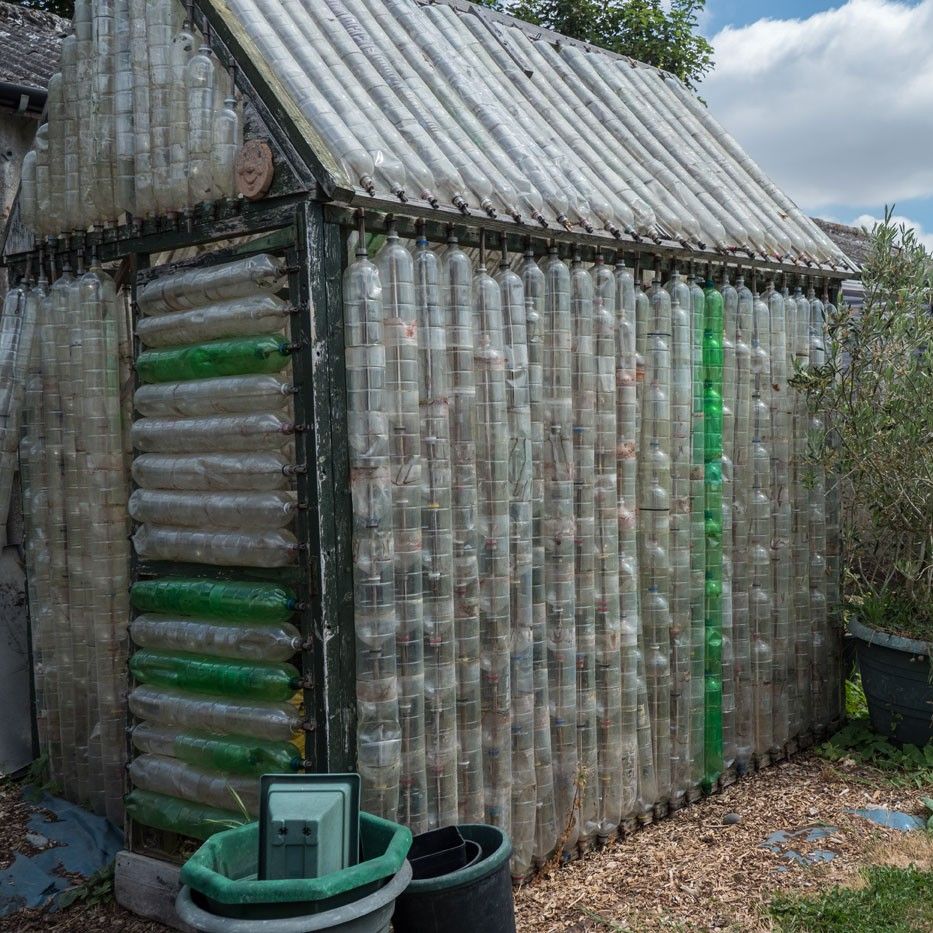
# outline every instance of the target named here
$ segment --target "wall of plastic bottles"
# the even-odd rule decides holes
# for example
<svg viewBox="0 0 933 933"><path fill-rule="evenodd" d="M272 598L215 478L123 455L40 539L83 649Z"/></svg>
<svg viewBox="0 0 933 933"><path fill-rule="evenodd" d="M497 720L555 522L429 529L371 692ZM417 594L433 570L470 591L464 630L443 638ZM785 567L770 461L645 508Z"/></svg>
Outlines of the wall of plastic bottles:
<svg viewBox="0 0 933 933"><path fill-rule="evenodd" d="M50 288L43 271L35 282L25 281L9 293L4 310L0 364L13 380L4 380L3 400L16 396L4 426L0 485L7 490L18 452L22 477L30 612L32 625L38 734L52 780L70 797L117 821L121 820L125 757L125 678L129 574L126 465L127 454L121 394L129 358L129 333L123 300L118 297L113 279L94 261L88 271L65 268Z"/></svg>
<svg viewBox="0 0 933 933"><path fill-rule="evenodd" d="M142 824L202 837L258 811L258 774L297 769L303 760L300 672L294 661L303 641L295 624L297 597L291 586L268 573L296 567L299 549L293 528L298 507L294 476L295 438L286 275L283 260L264 254L219 265L201 266L157 275L137 291L139 355L137 361L136 420L132 428L134 490L128 501L136 554L145 566L168 569L144 572L132 588L133 605L130 710L135 719L127 812Z"/></svg>
<svg viewBox="0 0 933 933"><path fill-rule="evenodd" d="M562 841L565 852L584 850L785 754L840 719L842 708L838 629L838 526L824 476L807 459L807 445L822 443L822 419L788 383L796 371L822 359L829 305L814 292L763 277L720 281L673 268L664 282L659 264L650 285L623 261L567 262L555 246L545 255L480 254L475 264L453 237L444 249L401 241L392 226L372 261L361 244L344 280L354 545L359 767L364 779L364 808L407 823L417 832L456 822L492 822L511 831L517 879L546 861Z"/></svg>
<svg viewBox="0 0 933 933"><path fill-rule="evenodd" d="M48 91L48 121L38 130L35 147L23 161L20 203L25 226L39 235L57 235L115 223L126 214L140 219L188 211L201 204L235 196L234 163L243 135L232 81L186 18L184 6L177 0L76 0L73 31L62 43L61 71L52 77Z"/></svg>

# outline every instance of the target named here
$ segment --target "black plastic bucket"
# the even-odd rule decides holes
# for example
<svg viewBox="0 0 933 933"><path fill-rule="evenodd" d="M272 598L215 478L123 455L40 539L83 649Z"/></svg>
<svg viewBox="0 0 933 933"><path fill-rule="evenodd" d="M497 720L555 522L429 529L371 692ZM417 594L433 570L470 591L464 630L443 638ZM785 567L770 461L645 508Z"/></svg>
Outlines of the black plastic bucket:
<svg viewBox="0 0 933 933"><path fill-rule="evenodd" d="M933 670L931 666L931 644L878 632L852 619L849 624L849 629L855 640L862 683L866 696L872 725L875 730L899 743L924 746L933 739Z"/></svg>
<svg viewBox="0 0 933 933"><path fill-rule="evenodd" d="M396 933L516 933L510 866L512 848L508 836L500 829L483 825L465 825L457 828L464 841L468 856L473 843L479 846L481 854L473 863L435 877L413 880L397 901L393 924Z"/></svg>

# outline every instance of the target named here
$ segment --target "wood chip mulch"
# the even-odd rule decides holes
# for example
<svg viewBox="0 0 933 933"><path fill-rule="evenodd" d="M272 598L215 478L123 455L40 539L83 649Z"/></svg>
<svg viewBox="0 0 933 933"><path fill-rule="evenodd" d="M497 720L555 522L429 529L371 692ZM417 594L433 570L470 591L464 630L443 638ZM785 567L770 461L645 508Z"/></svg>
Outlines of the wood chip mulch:
<svg viewBox="0 0 933 933"><path fill-rule="evenodd" d="M905 790L890 787L876 773L847 762L830 765L814 757L801 757L750 776L723 791L522 887L515 893L518 933L640 933L646 931L744 931L759 933L773 929L763 908L777 892L812 894L836 884L857 884L860 869L868 864L920 865L933 871L933 837L923 833L902 834L876 825L845 811L858 808L881 807L922 814L921 797L931 796L931 787ZM48 933L165 933L166 927L128 914L111 901L91 906L80 903L58 913L31 910L0 920L0 930ZM0 866L9 865L17 850L22 851L25 825L35 808L22 799L18 785L0 785ZM761 845L775 831L791 833L818 827L825 837L811 841L801 835L771 851ZM808 854L832 851L832 861L806 864ZM728 826L722 819L728 814L739 814L740 822ZM803 858L790 861L786 850L793 849Z"/></svg>
<svg viewBox="0 0 933 933"><path fill-rule="evenodd" d="M846 812L850 809L882 807L920 814L929 789L899 790L888 785L876 774L847 761L832 766L814 757L799 757L746 778L717 794L524 886L515 894L519 933L603 933L615 931L693 930L764 931L772 929L763 908L777 892L813 893L836 884L857 883L859 869L869 864L897 861L908 837L913 854L909 860L933 867L933 842L924 832L907 836ZM803 834L771 851L761 845L773 833L818 829L821 836L827 827L835 827L822 838L808 842ZM738 813L741 822L726 826L723 817ZM791 862L787 853L791 848L802 856ZM811 861L823 857L826 851L833 853L832 861Z"/></svg>

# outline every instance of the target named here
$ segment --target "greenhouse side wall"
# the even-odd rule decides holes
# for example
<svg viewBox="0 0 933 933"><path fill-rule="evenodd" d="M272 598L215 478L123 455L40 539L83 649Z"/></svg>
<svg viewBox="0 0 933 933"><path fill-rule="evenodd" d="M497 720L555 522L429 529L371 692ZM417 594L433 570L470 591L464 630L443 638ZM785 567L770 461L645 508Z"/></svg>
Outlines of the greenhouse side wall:
<svg viewBox="0 0 933 933"><path fill-rule="evenodd" d="M828 304L767 274L730 277L657 264L652 276L623 262L585 264L574 253L467 253L455 242L402 241L392 228L372 258L360 238L344 281L357 654L358 751L366 807L423 831L453 822L488 821L511 831L514 876L521 879L562 845L566 856L648 821L814 741L843 716L836 619L837 562L827 563L826 481L808 457L808 444L820 443L820 417L790 383L796 369L821 360Z"/></svg>

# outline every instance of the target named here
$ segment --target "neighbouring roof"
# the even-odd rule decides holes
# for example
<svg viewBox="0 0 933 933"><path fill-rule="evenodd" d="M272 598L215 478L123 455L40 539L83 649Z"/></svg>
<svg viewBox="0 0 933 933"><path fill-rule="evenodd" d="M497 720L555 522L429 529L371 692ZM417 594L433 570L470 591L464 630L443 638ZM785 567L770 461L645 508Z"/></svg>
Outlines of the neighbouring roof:
<svg viewBox="0 0 933 933"><path fill-rule="evenodd" d="M401 197L444 213L492 214L613 237L621 233L771 260L813 260L833 268L848 268L844 252L779 190L713 118L695 95L671 75L458 0L207 0L217 13L337 188L398 203Z"/></svg>
<svg viewBox="0 0 933 933"><path fill-rule="evenodd" d="M62 41L70 29L69 21L54 14L28 9L6 2L0 2L0 82L43 91L48 85L49 79L57 71Z"/></svg>
<svg viewBox="0 0 933 933"><path fill-rule="evenodd" d="M849 257L861 266L868 258L871 246L871 237L868 231L862 228L845 225L820 219L814 218L815 222L845 253Z"/></svg>

